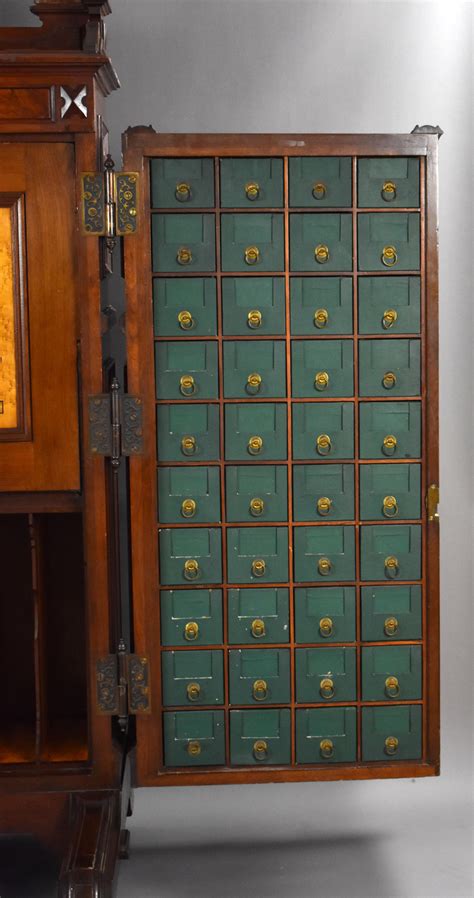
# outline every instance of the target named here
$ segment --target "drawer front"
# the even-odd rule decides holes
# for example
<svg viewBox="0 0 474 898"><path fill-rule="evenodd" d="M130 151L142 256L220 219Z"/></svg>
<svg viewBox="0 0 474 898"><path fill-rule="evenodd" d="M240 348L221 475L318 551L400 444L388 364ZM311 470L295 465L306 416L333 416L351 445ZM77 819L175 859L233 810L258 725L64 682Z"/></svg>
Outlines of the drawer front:
<svg viewBox="0 0 474 898"><path fill-rule="evenodd" d="M217 343L209 341L192 341L185 343L181 341L163 341L155 344L156 393L158 399L179 399L183 400L198 399L218 399L218 376Z"/></svg>
<svg viewBox="0 0 474 898"><path fill-rule="evenodd" d="M228 521L259 522L284 521L288 519L287 477L287 470L285 466L263 465L247 465L243 466L227 466L226 471L226 517Z"/></svg>
<svg viewBox="0 0 474 898"><path fill-rule="evenodd" d="M362 756L364 761L380 761L415 760L421 758L422 746L422 708L418 705L401 705L392 707L362 708Z"/></svg>
<svg viewBox="0 0 474 898"><path fill-rule="evenodd" d="M158 511L159 519L162 524L171 523L208 523L219 522L221 518L220 501L220 472L218 467L190 466L159 468L158 473Z"/></svg>
<svg viewBox="0 0 474 898"><path fill-rule="evenodd" d="M179 272L183 273L188 271L205 272L215 270L215 216L211 214L178 214L169 213L165 215L157 214L152 215L152 240L153 270L159 272Z"/></svg>
<svg viewBox="0 0 474 898"><path fill-rule="evenodd" d="M309 764L347 762L355 762L357 753L357 713L355 708L349 707L338 707L336 708L299 709L296 712L296 754L297 762L301 764Z"/></svg>
<svg viewBox="0 0 474 898"><path fill-rule="evenodd" d="M361 574L363 580L404 580L419 579L421 575L421 525L373 525L361 527Z"/></svg>
<svg viewBox="0 0 474 898"><path fill-rule="evenodd" d="M361 396L415 396L419 394L421 389L420 376L420 341L416 339L410 340L399 339L395 340L362 340L359 344L359 383Z"/></svg>
<svg viewBox="0 0 474 898"><path fill-rule="evenodd" d="M351 340L335 340L327 341L319 340L301 340L292 342L292 396L299 398L347 397L352 396L354 391L353 376L353 345Z"/></svg>
<svg viewBox="0 0 474 898"><path fill-rule="evenodd" d="M221 160L220 167L221 201L222 207L246 207L250 208L267 207L283 207L283 160L274 158L226 158Z"/></svg>
<svg viewBox="0 0 474 898"><path fill-rule="evenodd" d="M268 527L250 528L227 528L227 565L229 582L236 583L285 583L288 579L288 532L286 527Z"/></svg>
<svg viewBox="0 0 474 898"><path fill-rule="evenodd" d="M317 207L332 206L349 207L352 203L351 157L294 157L289 159L289 179L290 205L302 207Z"/></svg>
<svg viewBox="0 0 474 898"><path fill-rule="evenodd" d="M358 204L362 207L418 207L420 202L419 163L418 158L402 157L359 159L358 164Z"/></svg>
<svg viewBox="0 0 474 898"><path fill-rule="evenodd" d="M275 709L255 710L234 710L230 712L230 739L231 761L233 765L257 766L289 764L291 759L291 715L289 709Z"/></svg>
<svg viewBox="0 0 474 898"><path fill-rule="evenodd" d="M249 337L257 337L262 335L285 334L285 286L283 278L260 277L258 278L246 277L238 278L222 278L222 287L223 334L228 335L241 335Z"/></svg>
<svg viewBox="0 0 474 898"><path fill-rule="evenodd" d="M325 464L293 465L293 493L294 519L298 521L315 521L320 522L335 520L350 520L354 518L354 469L353 465Z"/></svg>
<svg viewBox="0 0 474 898"><path fill-rule="evenodd" d="M252 705L275 704L282 704L290 701L290 653L288 649L253 648L229 650L229 680L230 702L234 704Z"/></svg>
<svg viewBox="0 0 474 898"><path fill-rule="evenodd" d="M228 589L228 620L229 642L233 644L248 644L283 643L289 641L289 592L287 588L280 587L273 588L260 588Z"/></svg>
<svg viewBox="0 0 474 898"><path fill-rule="evenodd" d="M312 703L350 701L356 701L356 649L343 647L297 648L295 652L296 674L296 697L298 703Z"/></svg>
<svg viewBox="0 0 474 898"><path fill-rule="evenodd" d="M283 215L278 213L240 213L232 214L228 213L221 216L221 244L222 270L232 272L244 271L248 273L252 271L284 271L283 232Z"/></svg>
<svg viewBox="0 0 474 898"><path fill-rule="evenodd" d="M359 321L359 333L366 334L381 334L420 333L420 279L416 277L401 276L393 277L360 277L358 283Z"/></svg>
<svg viewBox="0 0 474 898"><path fill-rule="evenodd" d="M419 464L395 464L388 465L374 464L360 466L360 510L361 518L366 520L407 519L418 519L421 514L421 469Z"/></svg>
<svg viewBox="0 0 474 898"><path fill-rule="evenodd" d="M214 164L212 159L186 158L180 159L162 158L151 160L151 184L152 204L153 208L177 208L181 209L196 208L212 208L214 204Z"/></svg>
<svg viewBox="0 0 474 898"><path fill-rule="evenodd" d="M225 458L231 460L261 461L286 459L287 453L287 411L286 404L261 403L255 404L244 403L225 406Z"/></svg>
<svg viewBox="0 0 474 898"><path fill-rule="evenodd" d="M166 651L162 653L162 682L163 702L164 706L187 706L223 704L224 694L223 656L221 651L213 650L184 650L179 651Z"/></svg>
<svg viewBox="0 0 474 898"><path fill-rule="evenodd" d="M366 641L414 640L422 638L422 622L421 587L416 585L391 585L382 586L363 587L361 591L361 605L362 639Z"/></svg>
<svg viewBox="0 0 474 898"><path fill-rule="evenodd" d="M176 590L163 590L160 594L161 618L161 640L163 645L192 646L221 644L223 636L222 617L222 589L178 589Z"/></svg>
<svg viewBox="0 0 474 898"><path fill-rule="evenodd" d="M225 720L223 711L194 711L165 712L163 716L164 732L164 760L167 767L177 766L182 767L225 765Z"/></svg>
<svg viewBox="0 0 474 898"><path fill-rule="evenodd" d="M383 213L360 213L358 217L358 227L359 269L366 271L395 271L399 270L414 271L420 269L420 217L418 213Z"/></svg>
<svg viewBox="0 0 474 898"><path fill-rule="evenodd" d="M219 409L217 405L208 405L199 403L193 406L189 404L161 405L157 411L157 439L158 457L160 461L211 460L219 460Z"/></svg>
<svg viewBox="0 0 474 898"><path fill-rule="evenodd" d="M347 214L325 213L295 213L290 216L290 270L295 271L352 271L352 217Z"/></svg>
<svg viewBox="0 0 474 898"><path fill-rule="evenodd" d="M290 279L291 313L291 331L293 335L302 335L321 336L337 334L351 333L353 325L353 310L352 279L348 278L327 277L323 278L311 277L299 278L295 277Z"/></svg>
<svg viewBox="0 0 474 898"><path fill-rule="evenodd" d="M369 403L363 402L359 404L360 414L360 453L362 458L392 458L397 459L421 457L421 404L417 402L385 402Z"/></svg>
<svg viewBox="0 0 474 898"><path fill-rule="evenodd" d="M284 341L239 341L225 341L224 346L224 394L226 398L283 398L286 394L286 370L285 366L286 348Z"/></svg>
<svg viewBox="0 0 474 898"><path fill-rule="evenodd" d="M355 553L354 528L350 526L332 526L330 527L296 527L294 531L294 545L295 559L294 564L295 578L297 582L341 581L355 580Z"/></svg>
<svg viewBox="0 0 474 898"><path fill-rule="evenodd" d="M311 643L352 642L356 639L355 616L355 587L311 587L305 588L297 587L295 591L295 638L298 643Z"/></svg>
<svg viewBox="0 0 474 898"><path fill-rule="evenodd" d="M153 287L154 332L156 336L178 337L195 336L213 336L217 334L216 295L216 283L214 278L163 278L154 280Z"/></svg>
<svg viewBox="0 0 474 898"><path fill-rule="evenodd" d="M362 647L362 697L364 701L411 700L422 699L422 651L421 646L396 645L392 646Z"/></svg>
<svg viewBox="0 0 474 898"><path fill-rule="evenodd" d="M221 535L219 529L191 528L162 529L159 534L160 562L160 582L165 585L183 584L222 583L221 546Z"/></svg>
<svg viewBox="0 0 474 898"><path fill-rule="evenodd" d="M298 459L312 459L316 461L323 461L327 459L354 458L354 406L350 403L326 403L298 403L293 406L293 458Z"/></svg>

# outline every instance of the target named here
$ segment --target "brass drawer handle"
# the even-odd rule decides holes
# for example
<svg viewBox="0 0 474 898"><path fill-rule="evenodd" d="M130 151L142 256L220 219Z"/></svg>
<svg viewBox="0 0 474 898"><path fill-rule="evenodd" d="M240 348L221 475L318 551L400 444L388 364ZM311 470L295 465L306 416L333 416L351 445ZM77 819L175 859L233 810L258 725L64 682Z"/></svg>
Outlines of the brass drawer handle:
<svg viewBox="0 0 474 898"><path fill-rule="evenodd" d="M317 501L317 511L320 516L327 516L330 512L333 503L331 499L327 497L320 497Z"/></svg>
<svg viewBox="0 0 474 898"><path fill-rule="evenodd" d="M321 182L318 182L313 185L312 192L313 197L318 200L324 198L326 194L326 188L325 184Z"/></svg>
<svg viewBox="0 0 474 898"><path fill-rule="evenodd" d="M385 389L390 390L394 388L397 382L397 379L395 373L390 371L385 373L382 379L382 384Z"/></svg>
<svg viewBox="0 0 474 898"><path fill-rule="evenodd" d="M320 687L319 691L322 698L325 699L330 699L334 697L335 693L335 688L334 681L330 678L323 678L320 683Z"/></svg>
<svg viewBox="0 0 474 898"><path fill-rule="evenodd" d="M386 435L383 440L382 447L382 451L386 456L392 455L395 453L397 445L397 438L393 435Z"/></svg>
<svg viewBox="0 0 474 898"><path fill-rule="evenodd" d="M396 322L398 318L398 314L396 310L392 309L388 309L384 311L382 319L382 325L384 329L390 329Z"/></svg>
<svg viewBox="0 0 474 898"><path fill-rule="evenodd" d="M181 450L183 454L188 456L196 453L197 447L196 440L194 436L184 436L181 441Z"/></svg>
<svg viewBox="0 0 474 898"><path fill-rule="evenodd" d="M186 623L184 631L184 638L188 641L194 641L198 638L199 634L199 627L198 623L194 621L191 621Z"/></svg>
<svg viewBox="0 0 474 898"><path fill-rule="evenodd" d="M386 576L392 579L398 575L399 571L399 565L398 560L396 556L389 556L385 558L384 565Z"/></svg>
<svg viewBox="0 0 474 898"><path fill-rule="evenodd" d="M384 749L385 753L390 756L395 754L398 751L399 743L398 737L390 736L385 739Z"/></svg>
<svg viewBox="0 0 474 898"><path fill-rule="evenodd" d="M319 625L319 633L323 638L327 638L333 635L333 623L332 619L328 617L325 617L320 620Z"/></svg>
<svg viewBox="0 0 474 898"><path fill-rule="evenodd" d="M178 264L184 266L190 264L192 261L192 253L190 249L185 247L181 247L178 251L176 258Z"/></svg>
<svg viewBox="0 0 474 898"><path fill-rule="evenodd" d="M266 635L266 630L264 621L260 619L255 619L251 625L251 633L254 638L260 638Z"/></svg>
<svg viewBox="0 0 474 898"><path fill-rule="evenodd" d="M259 679L253 682L252 691L253 698L257 701L265 701L268 696L268 687L266 681L262 679Z"/></svg>
<svg viewBox="0 0 474 898"><path fill-rule="evenodd" d="M264 499L257 497L251 499L249 507L250 513L254 516L261 516L264 511Z"/></svg>
<svg viewBox="0 0 474 898"><path fill-rule="evenodd" d="M182 395L186 396L190 396L196 394L196 384L194 379L192 375L183 375L180 379L180 383L179 388Z"/></svg>
<svg viewBox="0 0 474 898"><path fill-rule="evenodd" d="M247 393L251 395L256 395L260 391L262 382L262 378L260 374L256 373L251 373L253 374L248 375L246 386L245 388Z"/></svg>
<svg viewBox="0 0 474 898"><path fill-rule="evenodd" d="M259 435L250 437L247 446L248 453L252 455L257 455L262 451L263 445L263 440Z"/></svg>
<svg viewBox="0 0 474 898"><path fill-rule="evenodd" d="M197 740L190 740L187 745L187 752L190 757L198 757L201 753L201 743Z"/></svg>
<svg viewBox="0 0 474 898"><path fill-rule="evenodd" d="M317 372L314 379L314 386L318 391L322 391L328 388L329 382L329 374L324 371L320 372Z"/></svg>
<svg viewBox="0 0 474 898"><path fill-rule="evenodd" d="M176 199L180 202L188 202L191 198L191 186L185 182L181 182L176 185L175 194Z"/></svg>
<svg viewBox="0 0 474 898"><path fill-rule="evenodd" d="M247 198L251 201L258 199L260 195L260 188L258 182L248 182L245 187L245 191Z"/></svg>
<svg viewBox="0 0 474 898"><path fill-rule="evenodd" d="M264 576L266 568L266 563L264 559L255 559L252 563L251 568L252 574L256 577L260 577Z"/></svg>
<svg viewBox="0 0 474 898"><path fill-rule="evenodd" d="M385 517L394 517L398 515L398 505L396 497L389 495L384 497L383 501L382 510Z"/></svg>
<svg viewBox="0 0 474 898"><path fill-rule="evenodd" d="M400 694L400 687L399 682L397 677L393 676L389 676L385 681L385 693L388 698L397 698Z"/></svg>
<svg viewBox="0 0 474 898"><path fill-rule="evenodd" d="M245 249L244 256L245 261L247 265L254 265L258 263L260 258L260 251L258 247L254 246L250 246Z"/></svg>
<svg viewBox="0 0 474 898"><path fill-rule="evenodd" d="M399 626L398 620L394 617L390 617L385 620L384 625L384 631L385 635L389 636L393 636L397 633Z"/></svg>
<svg viewBox="0 0 474 898"><path fill-rule="evenodd" d="M197 559L189 559L185 562L183 571L185 579L189 580L193 580L197 578L199 574L199 565Z"/></svg>
<svg viewBox="0 0 474 898"><path fill-rule="evenodd" d="M261 761L266 759L268 754L268 743L264 740L257 740L253 746L253 755L256 760Z"/></svg>
<svg viewBox="0 0 474 898"><path fill-rule="evenodd" d="M332 568L332 564L329 558L324 557L319 559L318 564L318 570L320 574L324 576L329 574Z"/></svg>
<svg viewBox="0 0 474 898"><path fill-rule="evenodd" d="M315 327L321 329L326 327L328 322L329 315L327 309L317 309L314 314L314 323Z"/></svg>
<svg viewBox="0 0 474 898"><path fill-rule="evenodd" d="M329 454L331 450L331 440L328 434L321 434L317 436L316 445L316 449L319 455L325 456Z"/></svg>
<svg viewBox="0 0 474 898"><path fill-rule="evenodd" d="M201 688L199 683L192 682L188 684L186 689L188 701L194 702L198 700L201 692Z"/></svg>
<svg viewBox="0 0 474 898"><path fill-rule="evenodd" d="M184 330L188 330L193 328L195 324L194 320L191 314L188 310L183 310L179 312L177 317L180 328Z"/></svg>
<svg viewBox="0 0 474 898"><path fill-rule="evenodd" d="M334 756L334 745L331 739L327 739L321 740L319 748L321 757L326 759L330 758Z"/></svg>
<svg viewBox="0 0 474 898"><path fill-rule="evenodd" d="M324 264L328 262L329 258L329 249L327 245L319 245L315 248L314 253L316 262L320 264Z"/></svg>
<svg viewBox="0 0 474 898"><path fill-rule="evenodd" d="M189 498L183 500L181 506L181 515L185 518L191 518L195 515L197 508L197 502L193 499Z"/></svg>
<svg viewBox="0 0 474 898"><path fill-rule="evenodd" d="M383 183L381 191L381 195L385 202L389 202L393 201L396 197L396 184L391 181L387 181Z"/></svg>
<svg viewBox="0 0 474 898"><path fill-rule="evenodd" d="M262 313L258 310L251 310L248 314L247 319L248 327L252 329L256 329L260 327L262 322Z"/></svg>
<svg viewBox="0 0 474 898"><path fill-rule="evenodd" d="M389 267L393 267L397 263L398 259L396 248L393 246L385 246L382 251L381 260L384 266Z"/></svg>

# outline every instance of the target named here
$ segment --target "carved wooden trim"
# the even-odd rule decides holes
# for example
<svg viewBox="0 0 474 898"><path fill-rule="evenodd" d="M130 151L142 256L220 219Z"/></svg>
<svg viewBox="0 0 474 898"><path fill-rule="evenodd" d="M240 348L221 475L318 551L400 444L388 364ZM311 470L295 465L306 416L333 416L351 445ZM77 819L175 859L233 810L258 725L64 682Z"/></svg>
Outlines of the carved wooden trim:
<svg viewBox="0 0 474 898"><path fill-rule="evenodd" d="M119 791L106 792L72 793L71 798L71 833L69 847L64 858L59 879L58 890L58 898L112 898L116 863L124 843L121 833L121 797Z"/></svg>

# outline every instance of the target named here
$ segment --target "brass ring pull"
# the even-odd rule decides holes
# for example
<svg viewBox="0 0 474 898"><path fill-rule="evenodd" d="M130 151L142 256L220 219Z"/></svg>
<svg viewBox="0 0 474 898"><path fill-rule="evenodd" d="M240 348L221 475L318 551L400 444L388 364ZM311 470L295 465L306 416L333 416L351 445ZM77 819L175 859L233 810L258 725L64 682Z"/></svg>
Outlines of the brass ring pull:
<svg viewBox="0 0 474 898"><path fill-rule="evenodd" d="M190 740L187 745L187 752L190 757L198 757L201 753L201 743L197 740Z"/></svg>
<svg viewBox="0 0 474 898"><path fill-rule="evenodd" d="M381 195L385 202L389 202L393 201L396 197L396 184L391 181L387 181L383 183L381 191Z"/></svg>
<svg viewBox="0 0 474 898"><path fill-rule="evenodd" d="M327 497L320 497L317 501L317 511L320 516L327 516L330 512L332 505L332 500Z"/></svg>
<svg viewBox="0 0 474 898"><path fill-rule="evenodd" d="M260 250L255 246L250 246L245 249L244 254L244 259L247 265L254 265L258 263L260 258Z"/></svg>
<svg viewBox="0 0 474 898"><path fill-rule="evenodd" d="M319 746L320 756L325 759L330 758L334 756L334 745L331 739L322 739Z"/></svg>
<svg viewBox="0 0 474 898"><path fill-rule="evenodd" d="M251 201L258 199L260 194L260 188L258 182L248 182L245 187L245 191L247 198Z"/></svg>
<svg viewBox="0 0 474 898"><path fill-rule="evenodd" d="M253 436L249 438L247 446L247 450L251 455L255 455L259 454L262 450L263 446L263 439L259 436Z"/></svg>
<svg viewBox="0 0 474 898"><path fill-rule="evenodd" d="M324 557L319 559L318 564L318 570L321 575L325 576L329 574L332 568L332 564L329 558Z"/></svg>
<svg viewBox="0 0 474 898"><path fill-rule="evenodd" d="M333 635L333 623L332 619L328 617L325 617L320 620L319 625L319 631L320 635L324 638L328 638Z"/></svg>
<svg viewBox="0 0 474 898"><path fill-rule="evenodd" d="M191 621L186 623L184 630L184 638L188 641L194 641L198 638L199 634L199 627L198 623L194 621Z"/></svg>
<svg viewBox="0 0 474 898"><path fill-rule="evenodd" d="M190 580L196 579L199 575L199 565L197 559L189 559L185 562L183 571L185 579Z"/></svg>
<svg viewBox="0 0 474 898"><path fill-rule="evenodd" d="M321 434L317 436L316 445L316 449L319 455L324 456L329 454L331 450L331 440L328 434Z"/></svg>
<svg viewBox="0 0 474 898"><path fill-rule="evenodd" d="M382 451L385 455L389 456L394 454L396 450L397 444L397 438L393 435L386 435L383 440L382 447Z"/></svg>
<svg viewBox="0 0 474 898"><path fill-rule="evenodd" d="M246 386L245 388L247 393L251 395L256 395L260 391L262 382L262 378L260 374L256 373L253 373L248 376Z"/></svg>
<svg viewBox="0 0 474 898"><path fill-rule="evenodd" d="M191 186L185 182L181 182L176 185L175 194L176 199L180 202L188 202L191 198Z"/></svg>
<svg viewBox="0 0 474 898"><path fill-rule="evenodd" d="M184 266L190 264L192 261L192 253L190 249L185 247L181 247L178 251L176 258L178 264Z"/></svg>
<svg viewBox="0 0 474 898"><path fill-rule="evenodd" d="M181 506L181 515L185 518L191 518L195 515L197 508L197 502L193 499L189 498L183 500Z"/></svg>
<svg viewBox="0 0 474 898"><path fill-rule="evenodd" d="M186 396L190 396L196 394L196 386L195 381L192 375L183 375L180 379L179 389L182 395Z"/></svg>
<svg viewBox="0 0 474 898"><path fill-rule="evenodd" d="M399 565L398 560L396 556L389 556L385 558L384 565L386 576L392 579L398 575L399 571Z"/></svg>
<svg viewBox="0 0 474 898"><path fill-rule="evenodd" d="M397 382L397 379L395 373L389 371L384 374L382 380L382 384L385 389L389 390L394 388Z"/></svg>
<svg viewBox="0 0 474 898"><path fill-rule="evenodd" d="M189 701L194 702L198 700L201 692L201 688L200 684L195 682L191 682L186 686L187 697Z"/></svg>
<svg viewBox="0 0 474 898"><path fill-rule="evenodd" d="M266 564L264 559L255 559L252 563L251 568L252 574L256 577L260 577L264 576L266 568Z"/></svg>
<svg viewBox="0 0 474 898"><path fill-rule="evenodd" d="M250 513L254 516L261 516L264 511L264 499L257 497L251 499L249 506Z"/></svg>
<svg viewBox="0 0 474 898"><path fill-rule="evenodd" d="M397 633L399 626L398 620L394 617L390 617L385 620L384 625L384 632L386 636L393 636Z"/></svg>
<svg viewBox="0 0 474 898"><path fill-rule="evenodd" d="M267 758L268 750L268 743L264 740L257 740L253 746L253 752L254 758L258 761L262 761Z"/></svg>
<svg viewBox="0 0 474 898"><path fill-rule="evenodd" d="M384 497L383 501L382 510L385 517L393 517L397 516L398 512L398 506L396 498L393 496L389 495Z"/></svg>
<svg viewBox="0 0 474 898"><path fill-rule="evenodd" d="M330 678L323 678L320 683L320 687L319 691L322 698L325 699L330 699L334 697L335 693L335 688L334 681Z"/></svg>
<svg viewBox="0 0 474 898"><path fill-rule="evenodd" d="M179 312L177 317L180 328L184 330L188 330L193 328L195 323L190 312L186 310L183 310Z"/></svg>
<svg viewBox="0 0 474 898"><path fill-rule="evenodd" d="M398 318L398 314L396 310L392 309L388 309L384 311L382 319L382 325L384 329L390 329L396 322Z"/></svg>
<svg viewBox="0 0 474 898"><path fill-rule="evenodd" d="M197 445L196 440L194 436L184 436L181 441L181 450L183 454L187 456L195 454L197 449Z"/></svg>
<svg viewBox="0 0 474 898"><path fill-rule="evenodd" d="M262 679L257 679L253 684L252 689L252 693L254 700L259 701L265 701L268 696L268 687L266 681Z"/></svg>
<svg viewBox="0 0 474 898"><path fill-rule="evenodd" d="M329 375L326 371L322 371L316 373L314 380L314 386L317 391L322 391L328 388L329 382Z"/></svg>
<svg viewBox="0 0 474 898"><path fill-rule="evenodd" d="M251 633L254 638L260 638L266 635L266 630L264 621L260 619L255 619L251 625Z"/></svg>
<svg viewBox="0 0 474 898"><path fill-rule="evenodd" d="M326 188L325 184L321 182L318 182L313 185L312 194L315 199L319 200L324 198L326 194Z"/></svg>
<svg viewBox="0 0 474 898"><path fill-rule="evenodd" d="M396 754L399 746L399 742L398 737L390 736L385 739L384 750L386 754L390 756Z"/></svg>
<svg viewBox="0 0 474 898"><path fill-rule="evenodd" d="M313 319L315 327L322 329L326 327L328 322L328 317L329 317L327 309L317 309L314 314L314 318Z"/></svg>
<svg viewBox="0 0 474 898"><path fill-rule="evenodd" d="M385 246L382 251L381 260L384 266L389 267L393 267L397 263L398 259L396 248L392 246Z"/></svg>
<svg viewBox="0 0 474 898"><path fill-rule="evenodd" d="M327 245L319 245L315 248L314 253L316 262L320 264L324 264L328 262L329 258L329 249Z"/></svg>
<svg viewBox="0 0 474 898"><path fill-rule="evenodd" d="M260 327L262 322L262 313L258 310L251 310L248 314L247 319L248 327L252 329L256 329Z"/></svg>
<svg viewBox="0 0 474 898"><path fill-rule="evenodd" d="M399 682L397 677L393 676L388 676L385 681L385 693L388 698L397 698L400 694L400 687Z"/></svg>

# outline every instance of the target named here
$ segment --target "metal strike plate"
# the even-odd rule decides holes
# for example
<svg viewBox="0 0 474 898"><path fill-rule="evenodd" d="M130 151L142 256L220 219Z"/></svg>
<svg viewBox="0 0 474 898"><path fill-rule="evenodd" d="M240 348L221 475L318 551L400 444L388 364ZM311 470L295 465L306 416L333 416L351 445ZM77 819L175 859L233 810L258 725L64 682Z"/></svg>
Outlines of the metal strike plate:
<svg viewBox="0 0 474 898"><path fill-rule="evenodd" d="M439 486L435 484L431 484L428 488L426 498L426 504L428 519L429 522L435 521L439 521L439 514L438 510L439 500Z"/></svg>
<svg viewBox="0 0 474 898"><path fill-rule="evenodd" d="M82 175L82 190L81 195L83 228L86 234L98 236L104 236L106 233L106 213L105 208L106 204L104 174L102 173L87 172Z"/></svg>
<svg viewBox="0 0 474 898"><path fill-rule="evenodd" d="M116 229L116 234L120 236L130 235L136 232L137 226L137 210L138 184L139 178L138 173L132 172L117 172L115 176Z"/></svg>
<svg viewBox="0 0 474 898"><path fill-rule="evenodd" d="M150 708L149 675L149 666L147 657L132 654L127 657L128 665L128 706L130 714L149 712Z"/></svg>

